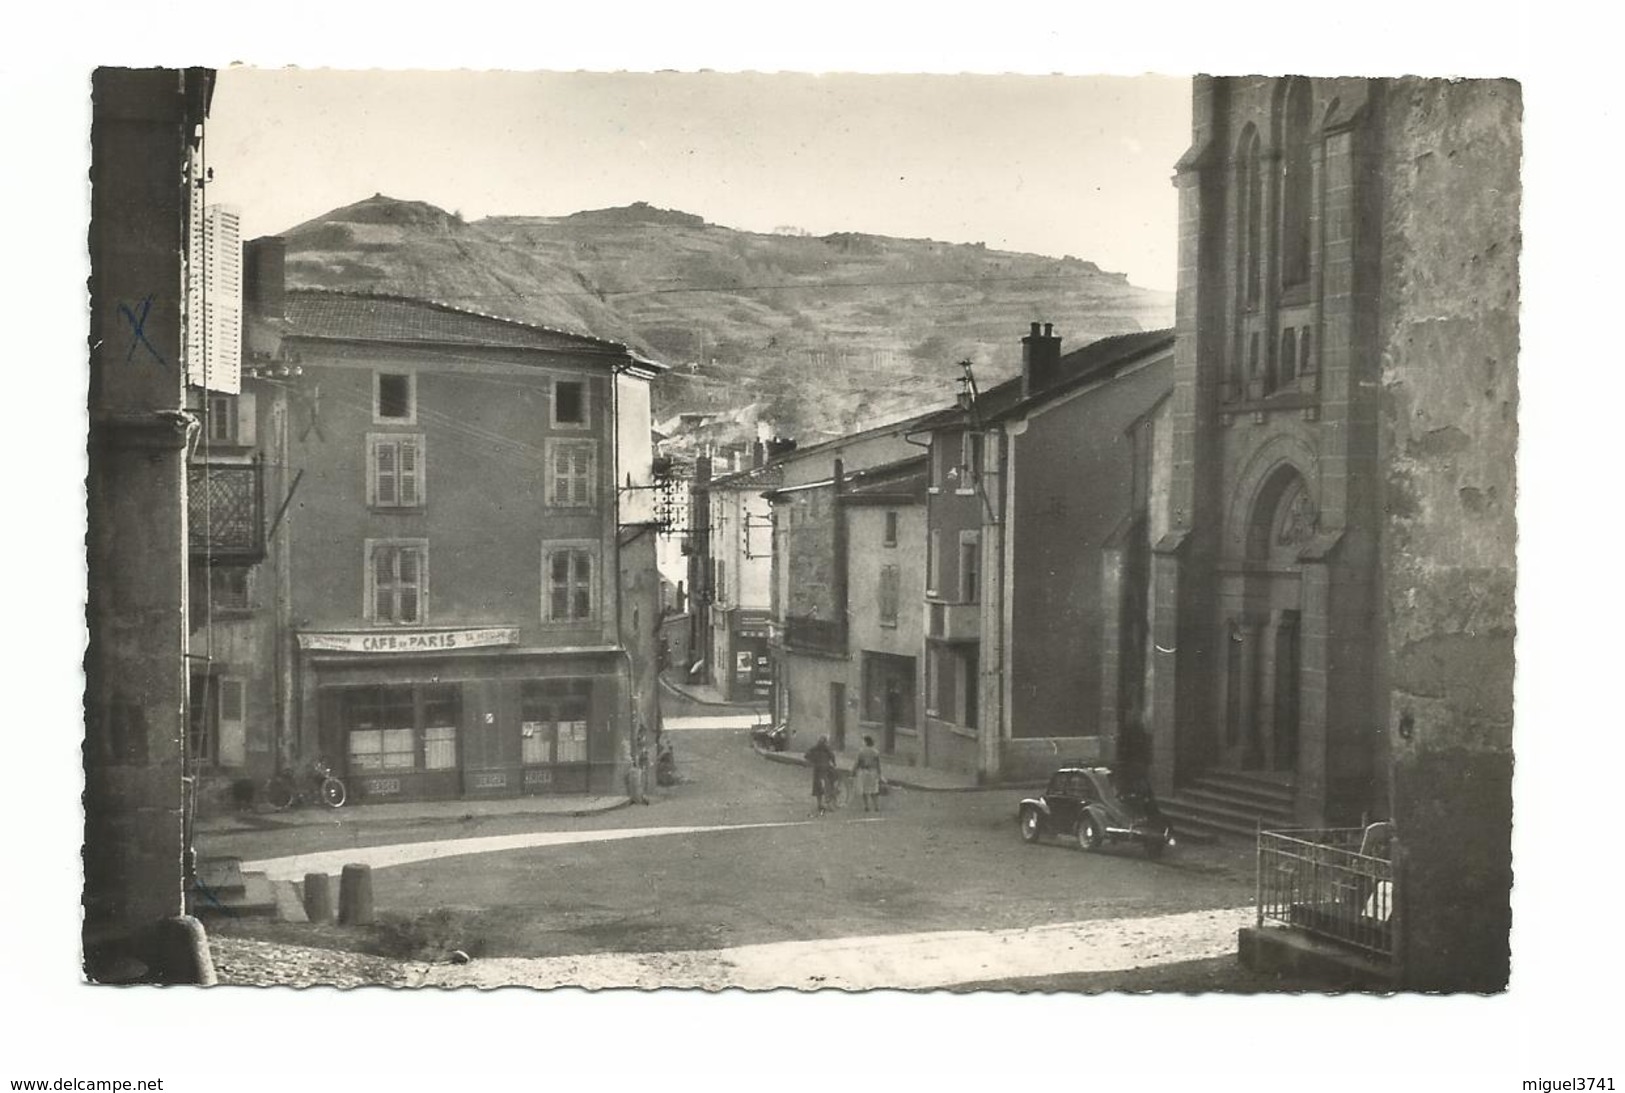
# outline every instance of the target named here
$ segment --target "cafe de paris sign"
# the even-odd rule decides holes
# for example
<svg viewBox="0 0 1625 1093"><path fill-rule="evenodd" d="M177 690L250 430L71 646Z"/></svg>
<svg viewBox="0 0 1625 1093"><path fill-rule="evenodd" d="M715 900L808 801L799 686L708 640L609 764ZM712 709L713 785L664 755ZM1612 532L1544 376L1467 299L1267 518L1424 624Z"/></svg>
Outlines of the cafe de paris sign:
<svg viewBox="0 0 1625 1093"><path fill-rule="evenodd" d="M519 638L518 627L486 628L333 632L301 632L298 636L299 645L303 650L319 652L383 653L410 653L448 651L491 646L517 645Z"/></svg>

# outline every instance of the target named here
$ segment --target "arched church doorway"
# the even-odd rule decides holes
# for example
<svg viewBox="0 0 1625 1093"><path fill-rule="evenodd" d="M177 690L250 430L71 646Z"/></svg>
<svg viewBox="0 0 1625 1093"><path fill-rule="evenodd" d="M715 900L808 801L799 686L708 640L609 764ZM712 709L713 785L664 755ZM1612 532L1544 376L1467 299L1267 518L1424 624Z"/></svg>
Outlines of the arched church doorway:
<svg viewBox="0 0 1625 1093"><path fill-rule="evenodd" d="M1232 572L1225 619L1226 643L1224 718L1221 762L1231 768L1292 773L1297 770L1302 704L1302 568L1298 553L1314 534L1316 515L1313 497L1302 475L1288 463L1273 470L1254 497L1245 525L1242 555Z"/></svg>

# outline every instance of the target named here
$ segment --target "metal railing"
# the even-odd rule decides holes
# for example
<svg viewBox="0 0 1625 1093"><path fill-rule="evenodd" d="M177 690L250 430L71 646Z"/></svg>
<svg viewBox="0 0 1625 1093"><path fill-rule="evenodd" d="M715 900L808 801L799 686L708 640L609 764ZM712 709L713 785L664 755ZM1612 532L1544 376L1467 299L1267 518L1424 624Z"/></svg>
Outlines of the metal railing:
<svg viewBox="0 0 1625 1093"><path fill-rule="evenodd" d="M1259 832L1257 854L1257 925L1270 919L1389 961L1394 956L1394 874L1389 852L1389 825L1376 823L1365 828L1297 829Z"/></svg>

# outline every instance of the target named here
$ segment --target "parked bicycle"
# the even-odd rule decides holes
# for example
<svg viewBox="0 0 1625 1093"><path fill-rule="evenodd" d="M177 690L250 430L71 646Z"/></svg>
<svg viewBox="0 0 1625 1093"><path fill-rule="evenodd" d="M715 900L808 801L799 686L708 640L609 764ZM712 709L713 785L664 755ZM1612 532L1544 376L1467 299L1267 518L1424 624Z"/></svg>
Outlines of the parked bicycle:
<svg viewBox="0 0 1625 1093"><path fill-rule="evenodd" d="M347 789L343 780L336 776L327 762L317 758L302 775L290 770L279 771L265 785L265 800L278 812L306 802L318 802L330 808L336 809L343 806L347 799Z"/></svg>

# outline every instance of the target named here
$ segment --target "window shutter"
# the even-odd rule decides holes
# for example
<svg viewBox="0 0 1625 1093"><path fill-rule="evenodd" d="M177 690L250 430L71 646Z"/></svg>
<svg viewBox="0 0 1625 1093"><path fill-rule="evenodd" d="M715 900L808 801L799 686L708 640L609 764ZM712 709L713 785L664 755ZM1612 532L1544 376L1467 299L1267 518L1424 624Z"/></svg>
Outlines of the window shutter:
<svg viewBox="0 0 1625 1093"><path fill-rule="evenodd" d="M254 393L244 391L236 397L236 443L246 447L256 446L256 402Z"/></svg>
<svg viewBox="0 0 1625 1093"><path fill-rule="evenodd" d="M376 442L374 446L375 460L375 504L392 506L398 504L397 481L397 448L395 442L386 440Z"/></svg>
<svg viewBox="0 0 1625 1093"><path fill-rule="evenodd" d="M372 618L377 621L387 621L393 618L393 574L392 549L387 547L376 547L371 557L372 577Z"/></svg>
<svg viewBox="0 0 1625 1093"><path fill-rule="evenodd" d="M416 506L420 503L419 472L419 453L418 444L415 437L399 440L399 503L403 506Z"/></svg>

